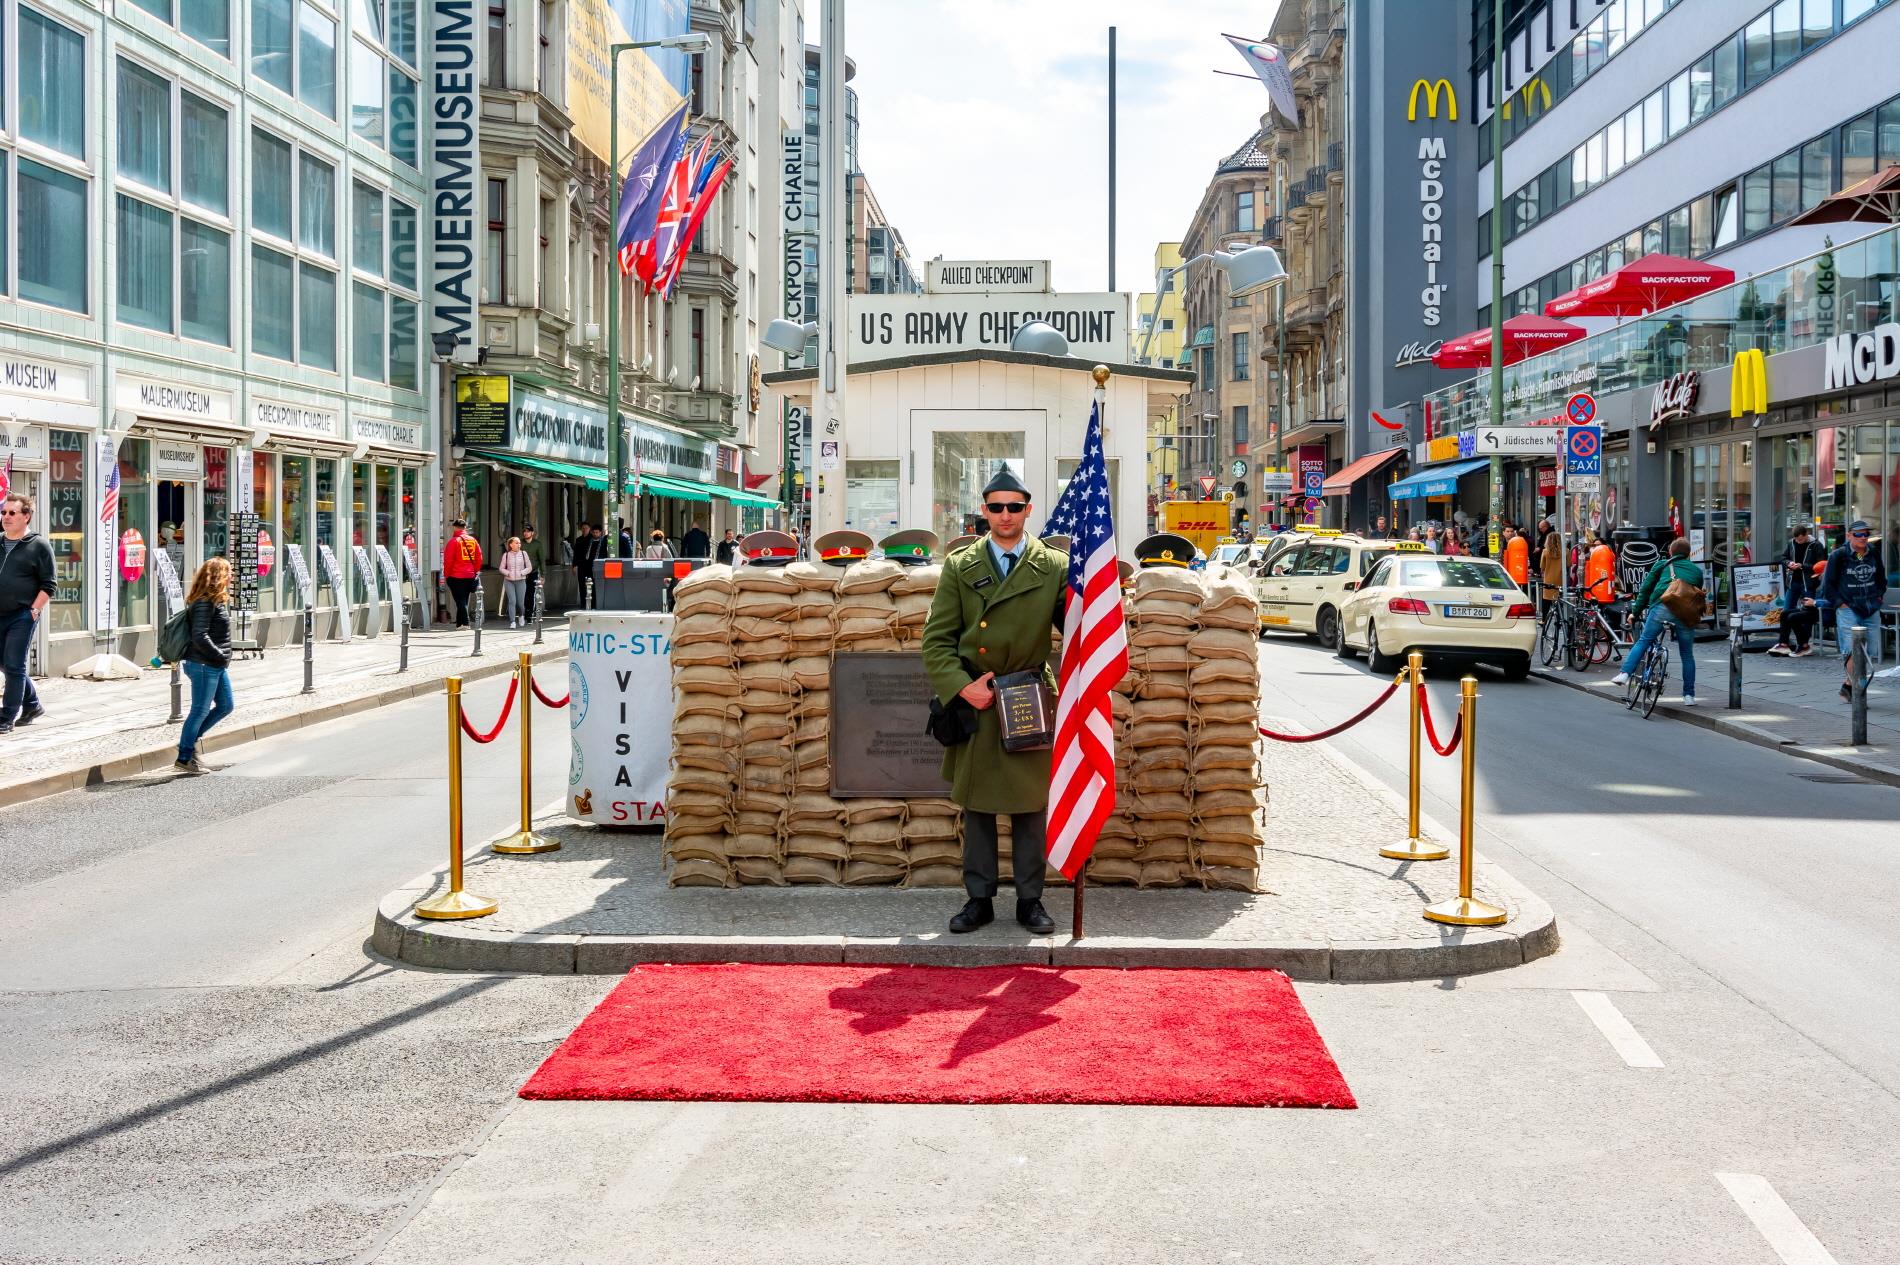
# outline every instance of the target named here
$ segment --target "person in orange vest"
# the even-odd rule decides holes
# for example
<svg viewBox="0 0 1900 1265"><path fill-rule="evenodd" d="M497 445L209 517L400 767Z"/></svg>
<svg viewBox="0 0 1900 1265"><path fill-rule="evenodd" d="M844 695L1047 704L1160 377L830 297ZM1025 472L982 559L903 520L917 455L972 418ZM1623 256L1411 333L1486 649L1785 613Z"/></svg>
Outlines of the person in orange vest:
<svg viewBox="0 0 1900 1265"><path fill-rule="evenodd" d="M467 532L465 520L456 519L451 522L452 533L443 550L443 573L456 606L456 627L466 627L469 622L469 599L475 593L483 559L479 543Z"/></svg>
<svg viewBox="0 0 1900 1265"><path fill-rule="evenodd" d="M1502 562L1507 572L1519 587L1528 591L1529 553L1528 543L1512 524L1506 523L1503 528L1504 545Z"/></svg>
<svg viewBox="0 0 1900 1265"><path fill-rule="evenodd" d="M1585 560L1585 594L1591 600L1607 606L1615 601L1615 571L1616 559L1615 550L1599 534L1592 532L1592 543Z"/></svg>

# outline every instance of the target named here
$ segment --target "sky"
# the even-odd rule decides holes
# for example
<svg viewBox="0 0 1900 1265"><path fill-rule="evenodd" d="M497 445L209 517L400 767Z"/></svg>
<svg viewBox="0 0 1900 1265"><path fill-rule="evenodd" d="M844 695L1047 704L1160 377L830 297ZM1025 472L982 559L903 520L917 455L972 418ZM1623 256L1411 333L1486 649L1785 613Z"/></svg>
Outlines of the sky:
<svg viewBox="0 0 1900 1265"><path fill-rule="evenodd" d="M1050 259L1057 291L1099 291L1107 288L1107 27L1117 26L1118 96L1116 289L1152 290L1154 244L1181 238L1216 165L1253 135L1268 101L1260 82L1213 73L1248 69L1222 32L1258 38L1266 35L1277 0L858 0L846 8L845 46L856 65L860 163L891 223L901 232L914 259ZM807 37L817 42L820 2L807 0Z"/></svg>

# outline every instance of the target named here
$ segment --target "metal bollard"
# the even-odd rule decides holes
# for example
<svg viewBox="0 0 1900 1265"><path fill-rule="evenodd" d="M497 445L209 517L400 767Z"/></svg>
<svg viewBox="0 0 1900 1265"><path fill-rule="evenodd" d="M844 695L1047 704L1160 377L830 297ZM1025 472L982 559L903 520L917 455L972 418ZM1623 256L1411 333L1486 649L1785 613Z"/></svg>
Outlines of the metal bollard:
<svg viewBox="0 0 1900 1265"><path fill-rule="evenodd" d="M446 683L449 731L448 749L449 869L449 890L442 895L417 904L414 911L418 917L428 919L470 919L497 912L498 902L464 892L463 886L463 855L461 719L461 677L448 677Z"/></svg>
<svg viewBox="0 0 1900 1265"><path fill-rule="evenodd" d="M170 676L169 680L171 712L167 723L181 723L184 717L183 698L182 663L174 662L170 667Z"/></svg>
<svg viewBox="0 0 1900 1265"><path fill-rule="evenodd" d="M482 653L481 647L485 602L478 578L472 598L474 604L472 612L473 643L472 654L479 657Z"/></svg>
<svg viewBox="0 0 1900 1265"><path fill-rule="evenodd" d="M532 798L531 779L533 694L531 653L518 652L517 671L517 695L520 707L520 829L515 835L491 845L493 852L505 854L532 854L560 849L561 843L535 834L532 829Z"/></svg>
<svg viewBox="0 0 1900 1265"><path fill-rule="evenodd" d="M533 645L543 645L543 627L545 608L544 582L541 573L537 571L534 578L534 632Z"/></svg>
<svg viewBox="0 0 1900 1265"><path fill-rule="evenodd" d="M1423 654L1415 650L1409 654L1406 675L1410 690L1408 837L1402 842L1379 850L1379 856L1391 859L1409 861L1428 861L1448 858L1448 847L1420 838L1420 805L1422 702L1419 689L1423 681Z"/></svg>
<svg viewBox="0 0 1900 1265"><path fill-rule="evenodd" d="M315 692L314 681L314 606L307 602L303 609L303 684L301 693L310 694Z"/></svg>
<svg viewBox="0 0 1900 1265"><path fill-rule="evenodd" d="M1849 666L1851 681L1851 743L1856 746L1867 745L1867 701L1866 697L1869 675L1865 627L1856 627L1850 631L1850 645Z"/></svg>
<svg viewBox="0 0 1900 1265"><path fill-rule="evenodd" d="M1461 682L1461 720L1463 757L1461 767L1460 805L1460 867L1458 896L1429 906L1422 913L1428 921L1458 926L1487 926L1504 924L1509 916L1505 910L1476 899L1473 895L1474 871L1474 848L1476 721L1477 680L1467 675Z"/></svg>
<svg viewBox="0 0 1900 1265"><path fill-rule="evenodd" d="M1728 709L1737 710L1742 709L1742 680L1743 658L1739 616L1736 617L1737 622L1731 623L1729 640Z"/></svg>
<svg viewBox="0 0 1900 1265"><path fill-rule="evenodd" d="M395 597L400 622L399 661L398 673L407 672L409 665L410 632L411 624L408 601L402 596L399 585Z"/></svg>

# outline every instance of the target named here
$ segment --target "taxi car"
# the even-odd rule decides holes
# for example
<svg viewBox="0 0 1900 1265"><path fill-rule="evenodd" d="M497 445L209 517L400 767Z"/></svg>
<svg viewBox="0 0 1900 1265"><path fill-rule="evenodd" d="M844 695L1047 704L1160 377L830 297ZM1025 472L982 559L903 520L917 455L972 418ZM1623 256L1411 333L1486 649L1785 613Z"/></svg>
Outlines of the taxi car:
<svg viewBox="0 0 1900 1265"><path fill-rule="evenodd" d="M1341 615L1340 657L1352 657L1364 649L1375 672L1395 672L1408 651L1496 666L1511 680L1527 677L1539 628L1531 600L1496 561L1465 556L1442 557L1410 542L1398 542L1346 596Z"/></svg>
<svg viewBox="0 0 1900 1265"><path fill-rule="evenodd" d="M1217 545L1210 562L1237 567L1251 567L1265 557L1266 547L1259 543L1227 541Z"/></svg>
<svg viewBox="0 0 1900 1265"><path fill-rule="evenodd" d="M1395 552L1396 542L1368 539L1334 529L1303 528L1304 541L1291 543L1275 554L1253 582L1262 630L1280 629L1314 634L1325 646L1337 648L1341 610L1347 598L1377 562Z"/></svg>

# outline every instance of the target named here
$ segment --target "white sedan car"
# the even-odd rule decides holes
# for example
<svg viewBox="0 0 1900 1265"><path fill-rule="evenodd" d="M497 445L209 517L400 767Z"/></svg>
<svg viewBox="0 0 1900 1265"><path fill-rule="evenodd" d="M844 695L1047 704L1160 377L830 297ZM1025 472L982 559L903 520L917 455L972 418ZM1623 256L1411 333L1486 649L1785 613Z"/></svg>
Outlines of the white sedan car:
<svg viewBox="0 0 1900 1265"><path fill-rule="evenodd" d="M1349 658L1364 650L1374 671L1395 672L1408 652L1498 666L1509 680L1527 677L1538 632L1533 603L1497 562L1464 556L1445 557L1408 551L1383 558L1344 600L1338 654Z"/></svg>

